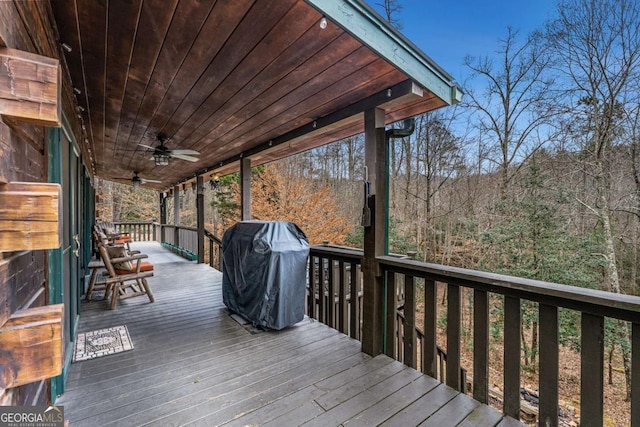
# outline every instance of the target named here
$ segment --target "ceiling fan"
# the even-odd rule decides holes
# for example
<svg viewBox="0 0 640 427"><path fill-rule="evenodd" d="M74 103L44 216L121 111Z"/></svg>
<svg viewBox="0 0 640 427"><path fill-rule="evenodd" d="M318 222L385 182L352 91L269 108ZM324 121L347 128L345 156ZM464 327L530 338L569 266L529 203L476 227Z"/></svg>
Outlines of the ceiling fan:
<svg viewBox="0 0 640 427"><path fill-rule="evenodd" d="M148 183L160 183L163 181L147 179L140 177L139 178L139 173L138 171L134 171L134 176L131 178L116 178L114 179L121 180L130 180L133 187L138 187L143 184Z"/></svg>
<svg viewBox="0 0 640 427"><path fill-rule="evenodd" d="M144 144L138 144L141 146L154 150L152 158L149 160L154 160L157 166L164 166L168 165L171 158L175 158L196 163L199 159L195 156L201 154L197 151L189 149L176 149L172 150L167 148L165 144L168 138L159 135L158 138L160 145L156 147L149 146Z"/></svg>

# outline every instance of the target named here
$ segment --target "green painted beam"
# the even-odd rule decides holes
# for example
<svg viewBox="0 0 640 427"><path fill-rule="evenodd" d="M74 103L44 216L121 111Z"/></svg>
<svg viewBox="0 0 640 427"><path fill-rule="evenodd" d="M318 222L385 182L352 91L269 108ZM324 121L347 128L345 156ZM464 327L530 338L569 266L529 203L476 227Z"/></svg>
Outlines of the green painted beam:
<svg viewBox="0 0 640 427"><path fill-rule="evenodd" d="M368 6L359 0L304 0L313 7L330 21L336 24L406 74L411 78L450 105L457 103L461 100L462 94L461 88L452 82L453 78L418 48L393 28Z"/></svg>

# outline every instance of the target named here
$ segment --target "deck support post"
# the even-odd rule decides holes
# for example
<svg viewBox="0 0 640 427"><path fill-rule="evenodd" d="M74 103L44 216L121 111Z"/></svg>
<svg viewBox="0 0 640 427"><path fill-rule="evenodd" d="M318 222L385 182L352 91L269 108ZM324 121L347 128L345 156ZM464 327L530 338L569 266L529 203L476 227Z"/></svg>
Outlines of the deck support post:
<svg viewBox="0 0 640 427"><path fill-rule="evenodd" d="M240 171L241 191L241 220L244 221L251 220L251 160L248 158L242 158L241 161Z"/></svg>
<svg viewBox="0 0 640 427"><path fill-rule="evenodd" d="M179 246L180 244L179 234L179 230L178 226L180 225L180 185L175 185L173 190L174 202L174 239L173 241L174 245Z"/></svg>
<svg viewBox="0 0 640 427"><path fill-rule="evenodd" d="M204 208L203 175L197 175L196 180L196 188L197 194L196 201L197 223L198 263L204 263L205 255L205 234L204 232L205 228L204 219Z"/></svg>
<svg viewBox="0 0 640 427"><path fill-rule="evenodd" d="M166 197L164 192L159 192L160 215L160 241L161 243L166 241L165 232L165 227L167 220L167 208Z"/></svg>
<svg viewBox="0 0 640 427"><path fill-rule="evenodd" d="M386 232L388 197L388 181L387 177L388 169L388 147L385 140L385 111L380 108L371 108L365 111L365 164L368 170L368 180L371 184L367 204L371 212L371 221L369 226L364 227L364 257L362 265L363 275L363 307L362 352L374 356L383 353L384 309L384 276L376 261L376 257L385 255L386 249Z"/></svg>

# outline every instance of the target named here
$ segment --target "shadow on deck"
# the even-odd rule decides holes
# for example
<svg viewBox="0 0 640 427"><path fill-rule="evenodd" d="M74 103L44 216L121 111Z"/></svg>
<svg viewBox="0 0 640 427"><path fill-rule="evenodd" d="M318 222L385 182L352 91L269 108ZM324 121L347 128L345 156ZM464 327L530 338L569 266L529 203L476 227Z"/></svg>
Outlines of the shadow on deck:
<svg viewBox="0 0 640 427"><path fill-rule="evenodd" d="M66 391L56 403L65 407L65 414L73 426L136 425L275 425L279 426L394 425L473 426L516 425L520 424L432 379L385 356L372 358L360 352L360 343L318 322L306 320L295 326L282 331L258 331L234 322L223 303L221 289L222 274L206 265L189 262L165 250L155 242L135 243L136 248L148 254L155 267L155 275L149 280L157 302L151 304L145 296L119 302L116 311L107 310L107 301L83 302L78 333L126 324L134 344L135 350L71 364Z"/></svg>

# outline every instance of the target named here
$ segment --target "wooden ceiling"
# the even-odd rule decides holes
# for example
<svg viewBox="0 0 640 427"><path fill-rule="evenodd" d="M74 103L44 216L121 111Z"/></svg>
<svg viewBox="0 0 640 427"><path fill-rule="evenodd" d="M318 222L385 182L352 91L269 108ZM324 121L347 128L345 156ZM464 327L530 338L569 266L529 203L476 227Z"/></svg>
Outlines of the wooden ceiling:
<svg viewBox="0 0 640 427"><path fill-rule="evenodd" d="M362 110L376 104L385 107L388 123L452 103L434 95L430 88L415 83L403 69L386 59L350 31L343 30L341 21L329 15L326 29L320 25L323 15L305 0L66 0L51 2L61 41L73 49L65 55L86 131L86 141L92 154L96 176L105 179L129 177L137 170L143 178L163 181L149 186L162 189L193 178L195 174L215 170L222 174L237 169L237 160L242 156L251 156L253 164L262 163L363 132ZM168 136L168 149L195 149L202 154L196 164L174 158L168 166L155 166L148 149L139 145L158 146L157 135ZM372 15L371 10L359 1L350 0L343 3L354 4ZM338 0L322 0L338 6Z"/></svg>

